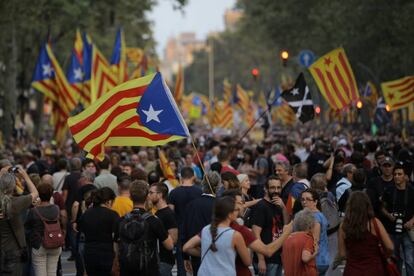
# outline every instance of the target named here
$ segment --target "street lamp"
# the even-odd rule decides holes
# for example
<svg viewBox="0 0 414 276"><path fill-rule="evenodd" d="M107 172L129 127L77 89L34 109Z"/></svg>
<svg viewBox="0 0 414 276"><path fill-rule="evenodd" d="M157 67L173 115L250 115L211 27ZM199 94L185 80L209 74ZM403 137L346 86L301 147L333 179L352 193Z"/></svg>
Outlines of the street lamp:
<svg viewBox="0 0 414 276"><path fill-rule="evenodd" d="M285 67L287 66L287 62L289 57L289 55L288 51L284 50L282 52L281 50L280 57L281 57L283 66Z"/></svg>

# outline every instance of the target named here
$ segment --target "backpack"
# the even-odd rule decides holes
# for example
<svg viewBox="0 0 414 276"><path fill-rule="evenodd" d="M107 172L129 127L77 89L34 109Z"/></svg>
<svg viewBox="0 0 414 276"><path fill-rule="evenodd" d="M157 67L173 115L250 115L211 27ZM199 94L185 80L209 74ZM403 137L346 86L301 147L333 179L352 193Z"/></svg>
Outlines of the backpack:
<svg viewBox="0 0 414 276"><path fill-rule="evenodd" d="M119 232L119 262L129 271L134 271L134 272L147 270L153 258L158 258L157 246L151 246L149 239L149 225L148 218L152 217L152 214L148 213L140 214L134 211L127 214L122 222L121 221Z"/></svg>
<svg viewBox="0 0 414 276"><path fill-rule="evenodd" d="M37 207L33 208L35 212L39 217L43 223L44 227L42 243L42 246L46 249L55 249L63 246L65 241L64 235L63 235L60 224L59 219L59 211L56 219L50 220L47 219L42 216L38 210Z"/></svg>
<svg viewBox="0 0 414 276"><path fill-rule="evenodd" d="M338 208L336 202L328 198L328 192L327 194L326 192L321 195L320 199L321 211L326 218L328 222L328 229L327 231L328 235L335 233L339 228L340 224L340 220Z"/></svg>

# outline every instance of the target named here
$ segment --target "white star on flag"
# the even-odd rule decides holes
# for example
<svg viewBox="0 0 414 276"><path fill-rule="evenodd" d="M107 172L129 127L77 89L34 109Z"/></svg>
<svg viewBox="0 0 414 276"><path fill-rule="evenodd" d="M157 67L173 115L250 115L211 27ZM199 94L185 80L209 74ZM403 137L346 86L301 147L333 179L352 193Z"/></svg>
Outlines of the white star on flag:
<svg viewBox="0 0 414 276"><path fill-rule="evenodd" d="M294 88L291 92L292 96L293 94L294 96L299 94L299 89L298 88Z"/></svg>
<svg viewBox="0 0 414 276"><path fill-rule="evenodd" d="M42 66L43 70L43 74L42 72L43 76L45 76L50 77L52 75L53 71L52 66L51 68L50 64L45 64L43 65Z"/></svg>
<svg viewBox="0 0 414 276"><path fill-rule="evenodd" d="M75 69L74 70L74 79L77 80L82 80L83 78L83 74L81 69L80 67Z"/></svg>
<svg viewBox="0 0 414 276"><path fill-rule="evenodd" d="M159 123L160 123L158 116L163 110L154 110L152 105L150 105L149 110L142 110L143 112L147 116L146 123L147 123L153 120Z"/></svg>

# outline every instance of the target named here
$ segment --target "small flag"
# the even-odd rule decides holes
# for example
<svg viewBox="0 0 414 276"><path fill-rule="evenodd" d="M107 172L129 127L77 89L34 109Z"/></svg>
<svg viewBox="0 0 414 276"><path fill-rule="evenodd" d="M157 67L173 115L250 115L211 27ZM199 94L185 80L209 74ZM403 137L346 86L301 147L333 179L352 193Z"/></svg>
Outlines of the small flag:
<svg viewBox="0 0 414 276"><path fill-rule="evenodd" d="M356 102L359 98L359 93L353 72L343 48L338 48L321 57L309 67L309 69L320 91L330 106L335 110L341 110L348 106L353 102Z"/></svg>
<svg viewBox="0 0 414 276"><path fill-rule="evenodd" d="M249 105L250 100L247 92L238 84L236 87L236 95L237 101L235 101L242 111L247 112Z"/></svg>
<svg viewBox="0 0 414 276"><path fill-rule="evenodd" d="M380 97L377 102L377 105L375 110L374 119L374 124L378 127L384 126L387 124L391 122L391 116L390 112L387 111L386 104L383 97Z"/></svg>
<svg viewBox="0 0 414 276"><path fill-rule="evenodd" d="M181 104L180 103L184 94L184 73L181 64L179 64L178 72L177 73L176 77L176 81L174 93L174 97L177 104Z"/></svg>
<svg viewBox="0 0 414 276"><path fill-rule="evenodd" d="M128 81L114 88L99 99L81 113L68 119L68 124L74 139L80 147L86 151L91 158L95 157L101 161L104 157L104 146L155 146L164 144L190 136L189 132L169 89L162 78L161 73L155 73L141 78Z"/></svg>
<svg viewBox="0 0 414 276"><path fill-rule="evenodd" d="M300 74L297 79L293 88L287 90L282 93L282 97L284 98L295 113L297 118L303 123L312 120L314 117L314 107L310 92L305 80L303 73Z"/></svg>
<svg viewBox="0 0 414 276"><path fill-rule="evenodd" d="M85 47L79 30L77 30L74 45L72 52L69 66L67 72L67 78L70 84L76 93L77 99L76 97L77 103L81 103L83 107L89 106L90 102L90 82L86 83L85 79L84 56L84 51Z"/></svg>
<svg viewBox="0 0 414 276"><path fill-rule="evenodd" d="M370 81L368 81L364 90L363 95L363 96L366 100L368 102L374 106L376 105L378 98L378 92L376 86Z"/></svg>
<svg viewBox="0 0 414 276"><path fill-rule="evenodd" d="M167 158L163 150L159 150L159 152L160 166L164 176L170 183L174 188L178 186L179 183L174 174L170 166Z"/></svg>
<svg viewBox="0 0 414 276"><path fill-rule="evenodd" d="M120 84L128 80L128 67L126 55L126 50L125 37L123 32L121 28L120 28L117 33L114 47L111 60L111 68L114 74L116 81L117 84Z"/></svg>
<svg viewBox="0 0 414 276"><path fill-rule="evenodd" d="M414 76L410 76L400 79L383 83L381 83L381 88L386 102L389 106L391 111L400 109L409 105L414 102Z"/></svg>

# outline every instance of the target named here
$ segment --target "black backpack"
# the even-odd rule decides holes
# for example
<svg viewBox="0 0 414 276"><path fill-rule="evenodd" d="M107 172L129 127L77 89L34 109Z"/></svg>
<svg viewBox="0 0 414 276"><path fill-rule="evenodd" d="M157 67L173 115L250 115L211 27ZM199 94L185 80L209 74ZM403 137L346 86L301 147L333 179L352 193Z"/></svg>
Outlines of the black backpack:
<svg viewBox="0 0 414 276"><path fill-rule="evenodd" d="M119 235L120 242L119 243L119 258L120 264L124 266L127 270L136 272L141 271L146 271L154 258L158 258L157 246L151 243L149 239L149 224L148 220L152 215L148 212L141 214L133 211L133 212L127 214L120 224Z"/></svg>

